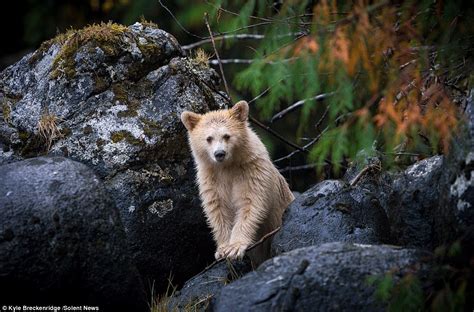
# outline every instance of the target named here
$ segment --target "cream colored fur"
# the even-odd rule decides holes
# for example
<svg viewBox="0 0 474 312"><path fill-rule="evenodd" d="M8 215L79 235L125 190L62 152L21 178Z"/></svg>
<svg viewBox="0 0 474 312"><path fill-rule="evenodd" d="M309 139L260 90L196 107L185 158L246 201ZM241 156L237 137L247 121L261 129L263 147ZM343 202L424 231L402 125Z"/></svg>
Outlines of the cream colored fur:
<svg viewBox="0 0 474 312"><path fill-rule="evenodd" d="M190 112L183 112L181 116L182 121L188 131L189 141L197 168L197 178L204 211L212 231L217 247L215 258L242 258L246 249L267 233L281 225L282 214L288 205L293 201L294 197L289 188L287 183L272 163L265 147L254 131L248 126L248 103L242 100L229 110L214 111L201 115ZM270 257L270 239L248 253L255 266ZM224 160L218 161L215 155L216 151L224 151L226 155Z"/></svg>

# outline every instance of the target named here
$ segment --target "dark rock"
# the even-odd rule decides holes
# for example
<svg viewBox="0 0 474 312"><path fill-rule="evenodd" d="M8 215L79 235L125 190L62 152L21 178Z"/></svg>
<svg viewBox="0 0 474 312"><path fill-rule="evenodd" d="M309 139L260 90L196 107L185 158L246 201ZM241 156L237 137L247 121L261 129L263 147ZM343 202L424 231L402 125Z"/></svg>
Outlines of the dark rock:
<svg viewBox="0 0 474 312"><path fill-rule="evenodd" d="M71 304L99 306L101 310L110 311L116 310L145 311L147 307L144 288L136 268L132 263L127 247L125 235L117 210L100 180L91 170L84 165L61 157L40 157L5 165L0 167L0 282L3 304Z"/></svg>
<svg viewBox="0 0 474 312"><path fill-rule="evenodd" d="M436 217L435 212L438 206L440 197L439 190L439 186L443 165L443 156L435 156L418 162L408 167L405 171L391 176L392 180L386 195L379 194L379 199L387 213L389 219L391 231L397 245L426 248L431 249L438 245L433 239L434 228L433 221Z"/></svg>
<svg viewBox="0 0 474 312"><path fill-rule="evenodd" d="M187 59L175 39L167 33L148 24L137 23L127 28L115 25L101 25L102 31L114 33L110 42L95 40L84 41L75 52L64 55L68 40L54 39L0 74L0 99L8 112L0 121L0 141L7 151L0 155L7 162L20 158L41 155L45 153L65 156L86 164L97 172L114 198L121 215L134 260L145 281L153 282L158 291L164 290L171 271L177 283L183 282L213 260L214 245L201 208L194 179L194 170L185 130L178 117L183 110L201 112L222 107L225 99L214 90L219 82L218 75L213 70ZM56 129L55 137L45 138L39 132L40 125L47 126L45 120ZM88 37L87 30L80 30L78 37Z"/></svg>
<svg viewBox="0 0 474 312"><path fill-rule="evenodd" d="M374 287L367 282L369 276L384 274L389 271L395 272L395 279L409 271L417 270L420 259L424 254L417 250L395 248L387 246L374 246L343 243L329 243L319 246L315 246L297 249L266 261L257 270L222 288L220 293L215 302L214 311L363 311L381 311L385 309L373 297Z"/></svg>
<svg viewBox="0 0 474 312"><path fill-rule="evenodd" d="M326 180L314 186L297 198L287 209L284 215L282 228L275 236L272 243L273 253L278 254L298 248L336 241L363 243L367 244L386 243L390 241L389 223L386 216L375 195L363 188L350 188L341 181L333 180Z"/></svg>
<svg viewBox="0 0 474 312"><path fill-rule="evenodd" d="M466 107L465 114L467 122L461 127L461 131L455 136L450 150L443 165L439 186L440 202L435 212L436 216L434 220L435 236L436 241L440 243L450 242L462 236L470 235L470 240L474 239L474 130L474 90L472 90L469 96L466 100Z"/></svg>
<svg viewBox="0 0 474 312"><path fill-rule="evenodd" d="M200 311L212 311L213 305L221 290L224 286L229 284L251 271L252 267L248 258L244 258L244 261L224 261L220 262L189 280L185 284L175 295L172 299L169 306L170 311L178 310L181 311L185 310Z"/></svg>

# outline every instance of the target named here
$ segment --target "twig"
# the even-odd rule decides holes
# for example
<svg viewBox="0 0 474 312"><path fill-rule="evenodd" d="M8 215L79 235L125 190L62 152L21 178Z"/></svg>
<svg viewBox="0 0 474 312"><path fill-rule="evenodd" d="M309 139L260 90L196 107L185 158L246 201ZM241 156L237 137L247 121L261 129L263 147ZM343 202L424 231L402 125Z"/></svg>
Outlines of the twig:
<svg viewBox="0 0 474 312"><path fill-rule="evenodd" d="M200 39L205 39L205 38L192 33L185 28L179 21L171 11L171 10L166 7L162 2L161 0L158 0L159 4L167 11L178 25L186 34L187 32L187 34Z"/></svg>
<svg viewBox="0 0 474 312"><path fill-rule="evenodd" d="M316 168L319 164L314 163L312 164L303 165L297 166L291 166L280 169L279 170L280 173L283 173L289 171L295 171L312 169Z"/></svg>
<svg viewBox="0 0 474 312"><path fill-rule="evenodd" d="M316 96L298 101L273 116L270 122L272 123L277 120L281 119L283 116L296 109L303 105L307 101L315 100L314 101L322 100L331 95L335 93L333 92L329 92L331 93L326 93L320 94Z"/></svg>
<svg viewBox="0 0 474 312"><path fill-rule="evenodd" d="M327 126L317 137L312 139L312 140L302 147L306 152L308 152L308 148L315 144L329 128L329 126ZM299 152L300 151L297 150L293 151L289 154L273 161L276 163L286 159L291 158L291 157ZM317 123L315 127L318 128L327 115L330 107L326 107L326 109L322 116Z"/></svg>
<svg viewBox="0 0 474 312"><path fill-rule="evenodd" d="M251 116L249 116L249 120L253 123L257 125L259 127L270 133L276 137L283 142L289 145L294 148L300 152L307 152L307 150L303 147L301 147L296 144L289 141L279 134L272 129L270 127L263 124Z"/></svg>
<svg viewBox="0 0 474 312"><path fill-rule="evenodd" d="M236 34L232 35L225 35L215 36L213 40L217 41L229 39L241 39L239 40L252 39L259 40L264 38L265 36L264 35L256 34ZM211 37L206 39L202 40L191 44L182 46L183 51L184 50L190 50L197 47L208 43L212 43Z"/></svg>
<svg viewBox="0 0 474 312"><path fill-rule="evenodd" d="M223 66L222 68L222 63L220 62L220 58L217 50L213 36L208 20L208 15L206 11L205 16L205 23L207 27L214 50L216 57L219 62L219 66L224 84L227 94L231 100L231 94L230 94L226 79L224 73Z"/></svg>
<svg viewBox="0 0 474 312"><path fill-rule="evenodd" d="M223 64L250 64L257 61L259 61L255 59L222 59L219 61ZM299 59L299 57L293 57L289 58L276 61L264 61L265 64L271 64L269 65L284 63ZM218 65L219 63L218 59L213 59L208 62L212 65Z"/></svg>
<svg viewBox="0 0 474 312"><path fill-rule="evenodd" d="M353 178L350 184L351 187L355 186L362 177L363 176L369 172L367 171L374 170L380 171L381 169L381 164L379 163L374 163L376 164L371 164L367 166L357 174L357 176Z"/></svg>
<svg viewBox="0 0 474 312"><path fill-rule="evenodd" d="M260 34L223 34L225 35L220 35L214 36L214 41L219 41L228 39L232 39L247 40L247 39L260 40L265 38L265 36ZM190 50L197 47L208 43L212 43L212 41L210 37L206 37L202 40L197 42L182 46L183 51L184 50ZM291 33L279 35L274 36L277 38L286 37L287 37L295 35L295 36L299 36L304 33L298 32L294 33Z"/></svg>
<svg viewBox="0 0 474 312"><path fill-rule="evenodd" d="M265 241L271 237L278 232L281 228L282 227L277 227L277 228L270 232L264 235L260 240L248 247L245 251L246 252L247 252L255 248L260 245ZM228 258L219 258L213 262L205 268L199 273L196 275L200 275L209 270L217 264L227 259Z"/></svg>
<svg viewBox="0 0 474 312"><path fill-rule="evenodd" d="M277 228L270 232L266 234L258 241L251 246L246 249L246 253L247 252L255 248L260 245L270 237L271 237L278 232L281 228L282 227L277 227Z"/></svg>
<svg viewBox="0 0 474 312"><path fill-rule="evenodd" d="M220 63L225 64L251 64L256 61L252 59L222 59L221 58ZM215 59L211 59L213 60L209 60L209 64L212 65L217 65L219 64L219 60Z"/></svg>
<svg viewBox="0 0 474 312"><path fill-rule="evenodd" d="M266 94L272 87L273 86L270 86L267 88L251 100L247 103L250 104L257 100ZM284 79L282 79L278 82L280 82Z"/></svg>

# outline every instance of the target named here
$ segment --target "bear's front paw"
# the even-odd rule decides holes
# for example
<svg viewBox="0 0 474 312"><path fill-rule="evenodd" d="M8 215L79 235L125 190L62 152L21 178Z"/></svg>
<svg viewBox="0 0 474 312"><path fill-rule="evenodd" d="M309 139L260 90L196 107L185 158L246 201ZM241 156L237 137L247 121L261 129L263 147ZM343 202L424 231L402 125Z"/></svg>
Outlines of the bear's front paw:
<svg viewBox="0 0 474 312"><path fill-rule="evenodd" d="M225 257L232 259L242 259L248 246L249 245L242 242L235 242L223 247L223 252Z"/></svg>
<svg viewBox="0 0 474 312"><path fill-rule="evenodd" d="M225 257L225 253L224 251L227 247L229 245L221 245L223 246L219 246L216 251L214 255L216 260L218 260Z"/></svg>

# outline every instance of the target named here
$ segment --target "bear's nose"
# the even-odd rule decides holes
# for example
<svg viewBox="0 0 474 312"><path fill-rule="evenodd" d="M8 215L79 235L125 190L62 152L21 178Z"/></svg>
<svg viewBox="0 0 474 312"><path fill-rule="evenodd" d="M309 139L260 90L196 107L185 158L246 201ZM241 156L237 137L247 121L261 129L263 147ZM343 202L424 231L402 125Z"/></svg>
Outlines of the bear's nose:
<svg viewBox="0 0 474 312"><path fill-rule="evenodd" d="M226 152L223 150L217 150L214 154L215 157L218 162L219 160L219 162L223 161L226 155Z"/></svg>

